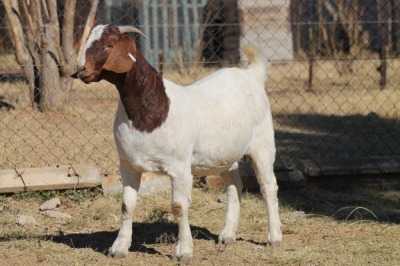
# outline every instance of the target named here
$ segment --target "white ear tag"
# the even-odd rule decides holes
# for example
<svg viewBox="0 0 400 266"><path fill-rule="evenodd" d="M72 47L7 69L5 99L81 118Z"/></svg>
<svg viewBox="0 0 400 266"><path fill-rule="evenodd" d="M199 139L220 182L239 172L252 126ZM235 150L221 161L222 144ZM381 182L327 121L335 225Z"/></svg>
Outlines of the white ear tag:
<svg viewBox="0 0 400 266"><path fill-rule="evenodd" d="M137 61L135 57L130 53L128 53L128 56L133 60L131 61L136 62Z"/></svg>

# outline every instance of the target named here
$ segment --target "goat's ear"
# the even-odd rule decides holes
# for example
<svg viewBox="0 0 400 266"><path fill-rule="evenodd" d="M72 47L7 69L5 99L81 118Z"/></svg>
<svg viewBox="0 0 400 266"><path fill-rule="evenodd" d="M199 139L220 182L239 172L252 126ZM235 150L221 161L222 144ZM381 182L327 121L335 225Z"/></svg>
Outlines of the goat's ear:
<svg viewBox="0 0 400 266"><path fill-rule="evenodd" d="M113 47L110 54L107 59L106 63L103 65L103 69L111 71L117 73L124 73L129 71L133 67L134 62L129 55L135 54L136 48L134 41L130 36L126 35L122 35L115 45Z"/></svg>

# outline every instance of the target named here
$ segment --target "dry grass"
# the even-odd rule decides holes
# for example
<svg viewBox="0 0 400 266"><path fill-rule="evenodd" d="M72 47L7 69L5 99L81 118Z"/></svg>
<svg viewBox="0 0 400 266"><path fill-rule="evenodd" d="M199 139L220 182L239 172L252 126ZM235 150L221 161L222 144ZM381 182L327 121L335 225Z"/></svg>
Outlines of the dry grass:
<svg viewBox="0 0 400 266"><path fill-rule="evenodd" d="M223 192L204 188L201 184L195 185L190 215L191 227L195 245L193 265L295 265L395 265L400 259L400 244L398 240L400 236L400 214L396 205L400 200L399 192L349 190L345 191L294 189L280 191L281 213L284 235L284 243L279 247L266 246L267 228L267 215L265 205L259 194L244 193L240 225L236 243L228 247L216 245L217 235L222 228L226 205L217 201ZM33 264L64 265L177 265L176 259L172 258L177 237L177 225L171 221L170 204L170 193L166 192L140 198L133 222L134 234L132 245L128 257L121 260L114 260L107 257L105 253L114 240L119 226L120 207L120 197L102 196L94 191L70 194L60 193L56 194L62 199L61 211L71 214L74 217L66 221L55 220L45 216L38 211L38 206L50 196L31 193L26 196L17 195L0 198L1 213L0 218L0 264L5 265ZM35 216L39 225L22 227L15 224L15 218L18 213ZM354 208L342 209L349 206L357 206L374 210L375 218L360 209L354 215ZM386 218L388 209L398 214L391 221ZM297 215L296 210L305 210L305 215ZM337 215L339 209L343 214ZM384 205L385 209L377 208Z"/></svg>

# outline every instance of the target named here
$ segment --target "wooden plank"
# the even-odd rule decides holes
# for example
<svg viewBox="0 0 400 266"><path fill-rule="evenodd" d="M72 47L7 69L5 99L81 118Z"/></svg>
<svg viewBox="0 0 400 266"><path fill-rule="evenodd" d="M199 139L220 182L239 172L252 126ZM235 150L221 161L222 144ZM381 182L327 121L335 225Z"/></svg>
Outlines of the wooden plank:
<svg viewBox="0 0 400 266"><path fill-rule="evenodd" d="M355 158L341 159L319 160L298 160L297 168L306 175L310 177L327 176L355 175L378 174L400 173L400 156L375 156L371 157Z"/></svg>
<svg viewBox="0 0 400 266"><path fill-rule="evenodd" d="M93 187L101 185L100 175L98 169L92 166L82 165L71 165L69 166L48 167L34 168L18 169L0 170L0 193L11 193L29 190L44 190L67 189L82 188Z"/></svg>

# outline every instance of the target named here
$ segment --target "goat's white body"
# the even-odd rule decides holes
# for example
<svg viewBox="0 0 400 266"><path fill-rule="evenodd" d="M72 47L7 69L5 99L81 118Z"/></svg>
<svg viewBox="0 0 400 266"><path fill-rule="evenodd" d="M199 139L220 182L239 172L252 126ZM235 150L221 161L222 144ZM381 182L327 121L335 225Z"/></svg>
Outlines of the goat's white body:
<svg viewBox="0 0 400 266"><path fill-rule="evenodd" d="M255 79L249 69L245 70L234 68L221 70L192 85L184 87L170 82L164 79L164 85L170 101L170 107L167 119L159 128L150 133L135 130L125 112L123 105L119 103L114 126L115 139L121 160L128 162L139 172L158 171L168 173L172 165L180 161L185 162L190 162L193 175L217 174L227 169L234 163L240 160L249 150L253 138L261 129L265 135L273 136L273 131L269 103L264 90L264 85ZM268 132L264 132L267 127ZM269 147L259 147L264 149Z"/></svg>
<svg viewBox="0 0 400 266"><path fill-rule="evenodd" d="M114 125L114 135L120 159L120 172L123 186L122 203L122 220L118 236L110 249L110 254L115 257L123 257L127 255L132 239L132 218L136 205L142 172L154 171L167 173L171 177L172 191L172 212L179 225L178 241L175 253L180 261L187 262L191 259L193 252L193 242L189 224L188 211L191 200L192 182L193 175L221 174L227 191L227 209L224 227L219 236L219 241L227 245L235 240L239 219L242 184L239 174L237 162L245 155L251 156L261 192L266 202L268 210L269 242L273 244L282 241L281 223L279 218L276 179L273 170L275 155L274 133L270 107L264 88L266 78L267 62L255 48L245 47L244 51L250 62L248 69L231 68L220 70L204 79L184 88L164 79L162 87L157 73L150 66L137 49L134 40L122 33L127 31L140 32L137 28L129 27L119 27L112 25L98 25L92 30L78 63L78 71L71 77L78 77L86 83L94 82L104 78L116 85L125 104L119 103ZM140 111L134 101L138 98L142 101L147 101L144 95L155 100L147 102L146 108L155 110L146 113L147 117L142 117ZM158 98L165 103L168 96L169 106L163 109L167 105L157 106ZM145 124L147 118L152 124ZM137 75L126 78L128 74ZM129 116L125 111L126 106Z"/></svg>
<svg viewBox="0 0 400 266"><path fill-rule="evenodd" d="M265 77L259 73L265 73L265 64L253 64L249 69L230 68L221 70L192 85L183 87L164 79L164 85L170 101L170 106L167 119L160 127L149 133L136 130L127 116L121 101L118 107L114 127L115 138L121 162L121 170L124 186L124 203L136 202L137 192L140 182L140 173L149 171L164 172L171 176L173 192L172 204L178 203L181 211L176 214L179 226L179 233L176 256L183 261L192 256L193 244L189 226L187 211L191 201L192 175L221 174L226 186L228 198L228 207L224 227L219 236L219 241L228 244L235 240L240 210L240 195L242 188L237 162L245 155L252 156L261 191L267 203L269 215L269 242L278 244L282 239L281 225L278 210L276 178L273 173L273 164L275 157L274 135L270 107L264 88ZM131 234L131 222L122 222L119 235L111 250L112 254L126 254ZM135 203L132 203L131 209L135 209Z"/></svg>
<svg viewBox="0 0 400 266"><path fill-rule="evenodd" d="M227 211L224 226L219 236L219 241L227 245L235 240L239 219L242 184L239 174L237 162L245 155L250 155L260 188L267 205L270 243L278 243L282 240L281 223L279 218L276 180L273 170L275 155L275 148L272 118L269 103L264 88L266 77L267 63L260 52L253 48L245 47L244 51L250 62L248 69L231 68L220 70L204 79L189 86L183 87L164 79L163 87L156 83L158 91L153 86L159 77L137 49L134 40L123 34L128 29L110 25L98 25L92 31L84 48L78 64L78 71L71 77L79 77L86 83L94 82L104 77L118 87L125 104L119 103L114 125L114 135L120 159L120 172L123 185L122 208L122 221L118 236L110 249L111 256L122 257L127 255L131 243L132 229L132 216L136 206L138 190L140 186L141 173L151 171L167 173L171 177L172 189L172 212L178 223L179 228L178 241L175 253L179 260L185 263L191 259L193 252L193 243L189 224L188 211L191 201L192 179L193 175L221 174L227 191ZM154 98L155 105L147 108L157 107L157 95L166 101L163 88L170 102L168 108L156 110L168 110L168 113L147 112L145 117L140 116L140 111L135 103L136 97L133 92L140 92ZM156 127L137 127L151 118ZM120 73L141 74L128 79ZM146 83L141 78L147 79L146 74L151 75ZM140 32L136 28L128 27L135 32ZM125 106L129 112L129 117L125 110ZM144 119L133 121L129 119Z"/></svg>

